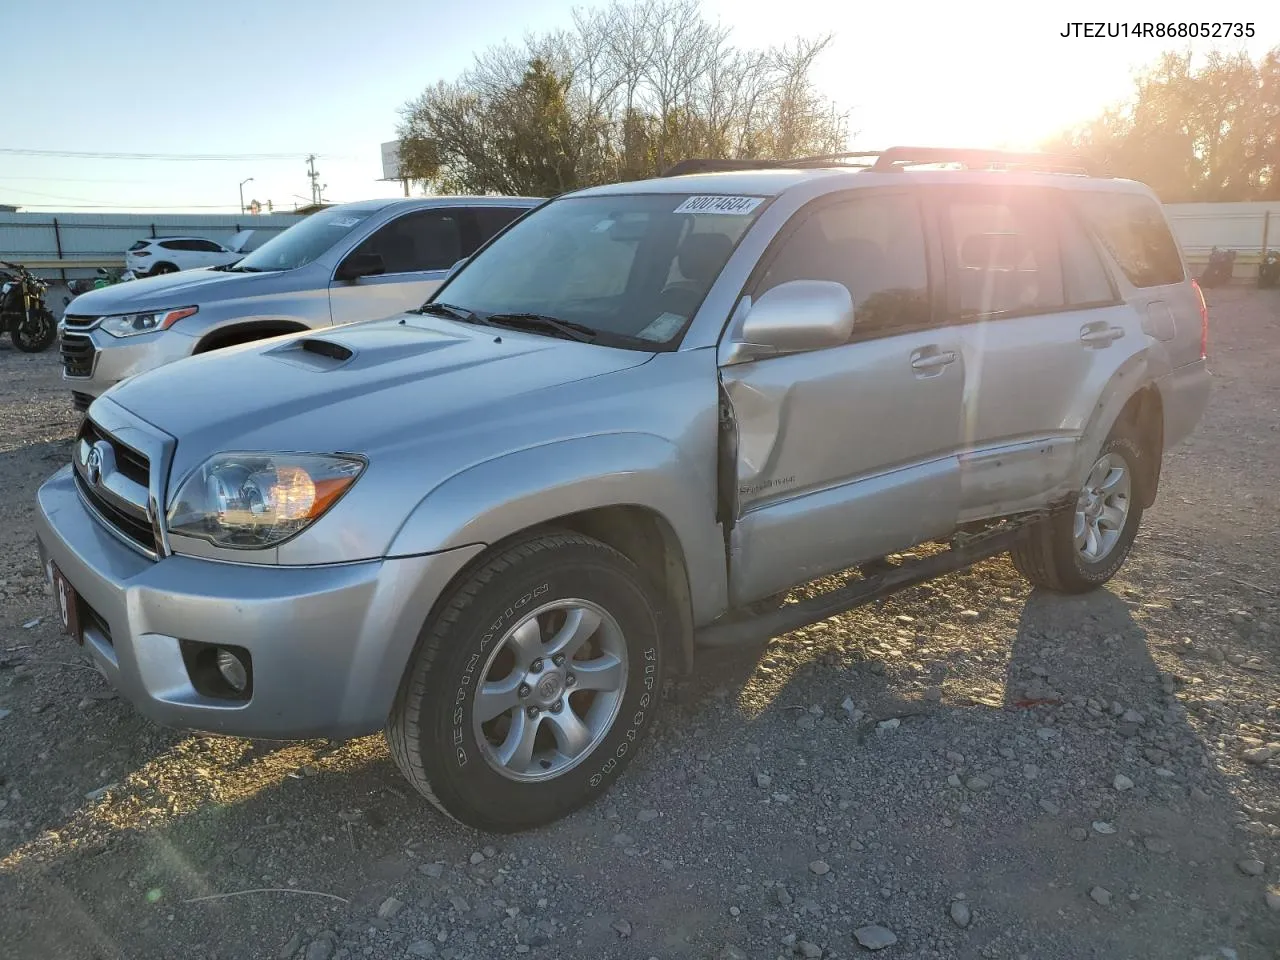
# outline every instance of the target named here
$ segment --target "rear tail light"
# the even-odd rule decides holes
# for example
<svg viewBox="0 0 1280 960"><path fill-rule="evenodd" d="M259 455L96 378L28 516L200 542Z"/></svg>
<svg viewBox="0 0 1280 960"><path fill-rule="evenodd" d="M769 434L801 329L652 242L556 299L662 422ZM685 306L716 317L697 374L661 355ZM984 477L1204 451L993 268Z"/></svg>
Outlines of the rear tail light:
<svg viewBox="0 0 1280 960"><path fill-rule="evenodd" d="M146 250L140 250L136 251L132 251L133 256L138 257L143 257L151 255L150 251Z"/></svg>
<svg viewBox="0 0 1280 960"><path fill-rule="evenodd" d="M1191 284L1196 293L1199 303L1201 323L1201 360L1207 359L1208 325L1208 318L1207 305L1202 291L1197 281L1192 279Z"/></svg>

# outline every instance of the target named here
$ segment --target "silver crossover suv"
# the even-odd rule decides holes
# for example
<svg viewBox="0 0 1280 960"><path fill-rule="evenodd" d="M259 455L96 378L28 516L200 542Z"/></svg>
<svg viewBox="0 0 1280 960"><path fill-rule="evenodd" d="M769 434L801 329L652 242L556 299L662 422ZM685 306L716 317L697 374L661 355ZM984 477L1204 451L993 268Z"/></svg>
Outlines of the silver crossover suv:
<svg viewBox="0 0 1280 960"><path fill-rule="evenodd" d="M447 275L449 269L518 217L543 201L535 198L491 197L435 197L376 200L332 206L308 216L232 263L217 267L169 272L88 292L70 303L60 326L64 381L71 387L74 406L81 411L116 382L175 360L227 346L313 328L390 316L422 304Z"/></svg>
<svg viewBox="0 0 1280 960"><path fill-rule="evenodd" d="M610 185L559 196L511 225L455 272L420 310L203 354L130 379L91 404L68 464L39 488L38 537L67 631L142 713L171 726L262 738L350 737L385 729L393 756L410 782L445 813L483 830L512 831L558 818L609 789L653 725L667 668L689 669L697 646L754 643L1005 550L1031 582L1056 591L1089 591L1116 574L1156 493L1163 453L1194 429L1207 401L1206 310L1153 193L1138 183L1045 169L1048 161L984 154L893 149L860 166L832 158ZM782 603L791 588L842 570L841 587Z"/></svg>

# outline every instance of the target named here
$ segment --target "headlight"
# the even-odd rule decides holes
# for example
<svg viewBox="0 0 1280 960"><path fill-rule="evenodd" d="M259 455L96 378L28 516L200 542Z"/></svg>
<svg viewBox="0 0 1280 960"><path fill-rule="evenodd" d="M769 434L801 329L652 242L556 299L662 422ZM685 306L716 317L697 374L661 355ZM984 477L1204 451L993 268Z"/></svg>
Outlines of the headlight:
<svg viewBox="0 0 1280 960"><path fill-rule="evenodd" d="M141 312L104 317L99 327L110 335L122 338L155 331L167 329L179 320L197 313L198 307L190 306L176 309Z"/></svg>
<svg viewBox="0 0 1280 960"><path fill-rule="evenodd" d="M351 456L253 453L224 453L211 457L183 481L167 514L170 533L206 540L218 546L236 549L259 549L277 545L305 529L332 507L359 477L366 465L364 461Z"/></svg>

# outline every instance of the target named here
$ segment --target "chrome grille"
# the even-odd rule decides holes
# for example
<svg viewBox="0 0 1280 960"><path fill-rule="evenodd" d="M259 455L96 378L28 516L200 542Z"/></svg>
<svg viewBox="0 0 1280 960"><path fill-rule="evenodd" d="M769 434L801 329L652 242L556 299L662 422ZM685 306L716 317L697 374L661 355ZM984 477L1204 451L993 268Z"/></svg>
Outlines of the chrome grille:
<svg viewBox="0 0 1280 960"><path fill-rule="evenodd" d="M96 316L65 314L63 318L65 325L68 329L86 329L93 326L100 318Z"/></svg>
<svg viewBox="0 0 1280 960"><path fill-rule="evenodd" d="M92 341L87 335L81 334L63 333L60 348L65 373L69 377L87 378L92 375L96 350Z"/></svg>
<svg viewBox="0 0 1280 960"><path fill-rule="evenodd" d="M77 436L73 461L77 487L85 503L103 524L119 538L154 559L157 555L157 538L148 507L150 484L150 462L147 456L108 434L86 417Z"/></svg>

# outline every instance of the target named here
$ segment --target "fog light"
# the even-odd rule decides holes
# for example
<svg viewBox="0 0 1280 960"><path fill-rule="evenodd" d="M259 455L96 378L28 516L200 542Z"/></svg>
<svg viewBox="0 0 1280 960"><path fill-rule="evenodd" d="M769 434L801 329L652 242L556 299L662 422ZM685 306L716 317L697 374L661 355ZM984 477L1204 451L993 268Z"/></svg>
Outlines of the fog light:
<svg viewBox="0 0 1280 960"><path fill-rule="evenodd" d="M247 684L247 673L244 665L234 653L220 648L217 653L217 667L222 677L235 692L239 693L243 692Z"/></svg>

